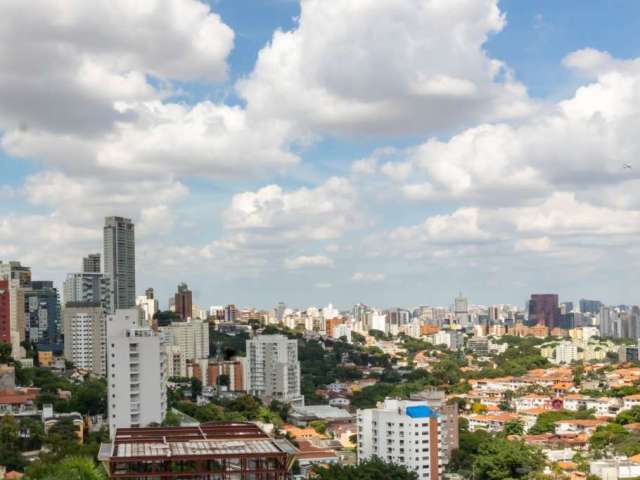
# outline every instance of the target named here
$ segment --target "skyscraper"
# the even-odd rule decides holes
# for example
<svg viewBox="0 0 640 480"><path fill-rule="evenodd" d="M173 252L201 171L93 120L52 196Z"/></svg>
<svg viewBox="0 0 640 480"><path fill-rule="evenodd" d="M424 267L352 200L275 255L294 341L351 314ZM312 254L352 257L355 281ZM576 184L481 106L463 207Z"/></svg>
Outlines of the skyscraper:
<svg viewBox="0 0 640 480"><path fill-rule="evenodd" d="M550 329L556 328L559 324L560 320L560 312L558 296L557 294L532 294L529 303L529 312L528 322L530 326L543 325Z"/></svg>
<svg viewBox="0 0 640 480"><path fill-rule="evenodd" d="M177 288L177 291L174 296L175 312L180 316L183 321L185 321L192 317L192 293L189 289L186 283L182 282Z"/></svg>
<svg viewBox="0 0 640 480"><path fill-rule="evenodd" d="M94 254L90 254L86 257L83 258L83 265L82 272L87 273L101 273L101 257L99 253Z"/></svg>
<svg viewBox="0 0 640 480"><path fill-rule="evenodd" d="M134 225L130 219L119 217L106 217L104 229L104 273L110 281L111 295L110 311L135 307L135 232Z"/></svg>

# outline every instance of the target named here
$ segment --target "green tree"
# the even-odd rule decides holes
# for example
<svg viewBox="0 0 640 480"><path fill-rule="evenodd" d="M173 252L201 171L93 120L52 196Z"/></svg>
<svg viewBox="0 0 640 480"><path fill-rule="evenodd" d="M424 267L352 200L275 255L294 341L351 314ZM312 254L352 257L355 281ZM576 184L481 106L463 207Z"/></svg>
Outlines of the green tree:
<svg viewBox="0 0 640 480"><path fill-rule="evenodd" d="M314 420L310 422L309 423L309 427L313 428L317 433L321 434L325 434L327 426L326 422L322 420Z"/></svg>
<svg viewBox="0 0 640 480"><path fill-rule="evenodd" d="M510 441L496 437L492 442L485 443L480 448L474 462L474 470L478 479L495 480L526 478L531 474L541 470L545 460L544 454L536 447L532 447L521 441Z"/></svg>
<svg viewBox="0 0 640 480"><path fill-rule="evenodd" d="M0 364L6 364L11 363L13 362L12 353L12 348L10 344L6 342L0 342Z"/></svg>
<svg viewBox="0 0 640 480"><path fill-rule="evenodd" d="M199 396L202 395L202 391L203 387L202 383L199 379L195 378L191 378L190 382L190 386L191 396L192 401L196 401Z"/></svg>
<svg viewBox="0 0 640 480"><path fill-rule="evenodd" d="M83 456L70 456L58 462L52 463L45 463L39 462L27 468L25 472L25 480L106 480L107 477L103 468L95 464L93 460L89 457Z"/></svg>
<svg viewBox="0 0 640 480"><path fill-rule="evenodd" d="M181 420L180 421L180 416L171 410L170 410L166 413L165 418L162 423L162 426L173 427L175 427L180 426Z"/></svg>
<svg viewBox="0 0 640 480"><path fill-rule="evenodd" d="M24 451L37 450L41 448L44 435L44 430L42 420L30 417L24 417L19 419L20 441L20 450Z"/></svg>
<svg viewBox="0 0 640 480"><path fill-rule="evenodd" d="M77 429L71 418L62 418L49 428L48 432L44 435L43 445L47 451L44 457L45 461L50 462L58 462L63 458L77 454L79 447L79 439L77 435Z"/></svg>
<svg viewBox="0 0 640 480"><path fill-rule="evenodd" d="M506 436L511 435L524 435L524 427L523 423L519 420L512 420L505 423L504 427L503 432Z"/></svg>
<svg viewBox="0 0 640 480"><path fill-rule="evenodd" d="M8 415L0 418L0 464L5 466L10 470L21 470L27 464L19 449L20 441L19 435L20 431L19 425L14 417Z"/></svg>
<svg viewBox="0 0 640 480"><path fill-rule="evenodd" d="M560 410L554 411L545 412L539 415L538 416L535 424L529 431L530 434L540 434L550 432L554 432L555 428L555 422L562 420L573 419L578 419L576 418L585 419L594 418L593 412L589 410L586 410L575 412L564 410Z"/></svg>
<svg viewBox="0 0 640 480"><path fill-rule="evenodd" d="M365 461L356 466L342 465L319 466L314 468L314 476L319 480L387 480L391 479L398 480L418 480L417 474L409 471L405 468L398 465L385 463L381 460L377 458Z"/></svg>
<svg viewBox="0 0 640 480"><path fill-rule="evenodd" d="M619 424L624 425L631 423L636 423L640 422L640 405L638 406L633 406L630 410L626 410L618 414L616 418L615 417L615 422Z"/></svg>

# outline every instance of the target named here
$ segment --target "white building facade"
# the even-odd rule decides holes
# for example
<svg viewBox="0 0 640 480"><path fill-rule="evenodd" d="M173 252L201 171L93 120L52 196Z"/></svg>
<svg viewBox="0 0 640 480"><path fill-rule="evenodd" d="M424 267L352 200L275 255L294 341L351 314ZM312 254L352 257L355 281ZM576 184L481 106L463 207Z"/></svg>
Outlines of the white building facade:
<svg viewBox="0 0 640 480"><path fill-rule="evenodd" d="M246 391L258 397L266 404L274 400L299 406L304 404L304 398L301 394L300 362L298 360L298 346L296 340L291 340L283 335L260 335L246 342L246 355L244 368L245 384Z"/></svg>
<svg viewBox="0 0 640 480"><path fill-rule="evenodd" d="M164 419L167 405L166 392L166 356L160 336L148 327L141 327L140 311L136 308L119 310L108 316L107 325L108 413L111 434L116 428L146 426L154 422L161 423Z"/></svg>
<svg viewBox="0 0 640 480"><path fill-rule="evenodd" d="M401 465L417 473L419 479L438 480L444 471L447 455L446 436L441 417L423 401L413 401L386 399L378 408L358 410L358 463L362 462L376 456L386 462Z"/></svg>
<svg viewBox="0 0 640 480"><path fill-rule="evenodd" d="M183 353L186 360L195 360L209 357L209 322L201 320L191 320L186 322L173 322L170 326L161 328L162 331L167 333L167 337L170 345L179 347Z"/></svg>
<svg viewBox="0 0 640 480"><path fill-rule="evenodd" d="M64 355L67 360L73 363L76 368L86 369L97 375L106 375L106 320L103 307L96 303L68 303L63 310Z"/></svg>

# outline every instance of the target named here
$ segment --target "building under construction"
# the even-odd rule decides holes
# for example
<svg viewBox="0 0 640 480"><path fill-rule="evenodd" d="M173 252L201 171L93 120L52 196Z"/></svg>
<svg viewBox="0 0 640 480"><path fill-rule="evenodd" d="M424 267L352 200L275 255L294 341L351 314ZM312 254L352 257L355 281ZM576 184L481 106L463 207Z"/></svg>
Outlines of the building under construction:
<svg viewBox="0 0 640 480"><path fill-rule="evenodd" d="M287 478L297 450L285 439L273 439L252 423L209 423L194 427L172 427L118 428L111 442L101 445L99 456L110 478L137 479L161 479L256 480L278 480Z"/></svg>

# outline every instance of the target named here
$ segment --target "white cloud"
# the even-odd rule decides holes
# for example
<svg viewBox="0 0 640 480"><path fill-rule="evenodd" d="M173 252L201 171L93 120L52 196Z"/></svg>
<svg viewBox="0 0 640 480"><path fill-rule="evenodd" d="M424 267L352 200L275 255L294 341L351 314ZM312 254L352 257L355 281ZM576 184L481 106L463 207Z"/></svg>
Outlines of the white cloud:
<svg viewBox="0 0 640 480"><path fill-rule="evenodd" d="M7 130L23 125L32 129L56 132L94 132L103 130L116 120L126 118L113 109L114 102L155 98L160 95L144 76L150 75L159 79L188 81L196 79L219 81L225 78L227 69L226 58L233 46L234 33L204 3L194 0L142 0L133 3L127 0L66 1L42 0L31 2L27 12L21 0L7 0L0 3L0 16L3 20L3 27L0 31L0 125Z"/></svg>
<svg viewBox="0 0 640 480"><path fill-rule="evenodd" d="M385 274L381 273L367 272L356 272L351 277L352 281L359 283L376 283L381 282L385 280Z"/></svg>
<svg viewBox="0 0 640 480"><path fill-rule="evenodd" d="M74 224L83 225L90 223L99 224L103 217L118 212L124 212L134 218L149 219L162 210L186 197L189 191L182 183L167 179L135 179L135 181L122 181L118 179L99 178L95 176L82 177L66 175L60 172L46 171L27 177L24 188L24 192L28 201L34 205L53 209L53 215Z"/></svg>
<svg viewBox="0 0 640 480"><path fill-rule="evenodd" d="M55 273L58 278L66 271L77 271L80 267L80 259L83 254L96 250L100 244L101 230L98 226L81 226L69 224L65 219L50 215L22 215L14 215L0 216L0 257L15 259L19 259L22 263L33 267L36 275L44 273L49 274Z"/></svg>
<svg viewBox="0 0 640 480"><path fill-rule="evenodd" d="M299 131L325 132L341 135L359 133L403 133L447 128L475 120L513 117L529 112L531 106L523 86L512 79L509 70L500 62L487 56L483 45L489 35L501 31L506 21L494 0L302 0L299 24L293 31L275 31L271 43L260 52L253 74L236 85L240 93L247 101L251 115L288 120Z"/></svg>
<svg viewBox="0 0 640 480"><path fill-rule="evenodd" d="M343 178L333 177L314 189L302 188L287 193L278 184L264 187L255 192L247 192L235 195L232 199L230 207L224 213L226 227L233 231L243 232L260 241L276 240L282 242L317 240L331 240L339 237L346 231L361 224L357 214L357 198L356 191L348 180Z"/></svg>
<svg viewBox="0 0 640 480"><path fill-rule="evenodd" d="M286 259L284 263L286 268L292 270L306 268L322 268L333 267L334 264L332 259L326 256L317 255L315 256L300 256Z"/></svg>
<svg viewBox="0 0 640 480"><path fill-rule="evenodd" d="M406 198L447 204L490 205L537 204L557 191L573 191L579 199L610 206L633 205L640 203L640 193L633 187L640 178L640 169L623 169L625 163L633 164L640 155L640 142L634 128L640 113L640 60L617 61L604 53L590 50L577 52L567 57L566 63L594 73L596 80L577 89L573 97L549 106L517 124L483 124L464 130L445 141L433 138L418 146L406 149L403 153L388 161L380 169L371 168L370 173L381 172L395 182Z"/></svg>

